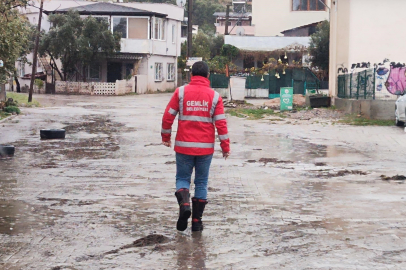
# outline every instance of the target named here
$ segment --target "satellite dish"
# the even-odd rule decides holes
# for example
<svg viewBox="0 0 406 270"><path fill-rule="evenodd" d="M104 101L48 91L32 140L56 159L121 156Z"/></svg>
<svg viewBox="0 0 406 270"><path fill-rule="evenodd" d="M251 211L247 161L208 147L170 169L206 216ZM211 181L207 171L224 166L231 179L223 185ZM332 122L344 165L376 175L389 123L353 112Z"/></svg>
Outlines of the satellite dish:
<svg viewBox="0 0 406 270"><path fill-rule="evenodd" d="M236 35L240 36L244 36L245 34L245 29L244 28L240 26L240 28L239 26L236 30Z"/></svg>
<svg viewBox="0 0 406 270"><path fill-rule="evenodd" d="M185 7L187 0L176 0L176 4L180 7Z"/></svg>

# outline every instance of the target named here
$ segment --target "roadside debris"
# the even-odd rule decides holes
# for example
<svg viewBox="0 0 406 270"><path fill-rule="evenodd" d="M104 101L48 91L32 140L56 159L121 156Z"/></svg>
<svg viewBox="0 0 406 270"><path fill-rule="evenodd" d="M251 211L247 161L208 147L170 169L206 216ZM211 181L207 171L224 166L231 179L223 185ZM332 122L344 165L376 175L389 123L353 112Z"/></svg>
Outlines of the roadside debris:
<svg viewBox="0 0 406 270"><path fill-rule="evenodd" d="M388 181L393 180L406 180L406 176L402 175L396 175L391 177L384 175L382 175L380 176L382 180Z"/></svg>
<svg viewBox="0 0 406 270"><path fill-rule="evenodd" d="M152 234L145 237L139 239L130 244L126 245L123 246L118 249L112 250L105 253L103 254L105 255L118 253L121 250L137 247L142 247L165 243L169 242L169 238L165 236L157 234Z"/></svg>
<svg viewBox="0 0 406 270"><path fill-rule="evenodd" d="M317 162L316 161L315 166L327 166L327 164L323 162Z"/></svg>
<svg viewBox="0 0 406 270"><path fill-rule="evenodd" d="M352 174L353 175L367 175L368 173L362 171L356 170L349 170L345 169L347 170L342 170L335 172L331 172L327 171L316 175L316 177L321 178L327 178L340 177Z"/></svg>

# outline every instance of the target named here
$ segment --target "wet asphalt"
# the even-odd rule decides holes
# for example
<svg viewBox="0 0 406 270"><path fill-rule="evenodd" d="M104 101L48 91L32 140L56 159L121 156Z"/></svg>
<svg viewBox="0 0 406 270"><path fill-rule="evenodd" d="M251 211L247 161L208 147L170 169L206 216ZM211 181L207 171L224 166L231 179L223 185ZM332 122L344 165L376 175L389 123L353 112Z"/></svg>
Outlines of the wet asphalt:
<svg viewBox="0 0 406 270"><path fill-rule="evenodd" d="M403 180L382 180L381 175L392 176L403 173L406 144L406 133L398 127L357 127L332 124L327 121L312 125L304 121L289 121L249 120L228 116L232 155L227 161L222 159L218 142L210 174L208 203L203 219L206 229L201 233L192 233L189 228L184 232L176 232L177 206L175 196L175 170L173 150L160 145L160 123L163 111L170 98L170 94L115 97L63 96L35 96L44 106L40 108L23 108L23 114L0 123L0 144L13 144L16 148L15 157L0 160L0 269L318 269L404 269L406 265L406 187ZM66 140L40 140L39 130L45 128L66 128Z"/></svg>

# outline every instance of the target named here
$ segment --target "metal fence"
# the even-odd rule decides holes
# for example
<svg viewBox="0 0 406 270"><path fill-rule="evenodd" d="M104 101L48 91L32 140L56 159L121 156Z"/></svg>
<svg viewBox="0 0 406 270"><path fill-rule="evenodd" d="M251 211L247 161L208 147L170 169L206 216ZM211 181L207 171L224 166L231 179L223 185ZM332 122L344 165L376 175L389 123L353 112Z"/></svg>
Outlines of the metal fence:
<svg viewBox="0 0 406 270"><path fill-rule="evenodd" d="M374 68L372 69L366 69L362 71L338 75L338 92L337 96L340 98L349 99L396 99L398 96L394 95L387 91L386 87L382 87L382 84L377 90L377 78L376 69Z"/></svg>
<svg viewBox="0 0 406 270"><path fill-rule="evenodd" d="M209 81L210 79L210 84L211 88L228 88L229 84L229 77L228 77L224 74L210 74Z"/></svg>
<svg viewBox="0 0 406 270"><path fill-rule="evenodd" d="M270 70L268 75L258 75L248 76L246 82L246 89L269 89L269 98L275 98L280 96L280 87L293 87L294 94L305 94L307 90L312 89L319 89L320 85L320 81L309 69L305 68L296 68L292 69L287 69L283 72L278 72L278 76L276 76L277 70Z"/></svg>

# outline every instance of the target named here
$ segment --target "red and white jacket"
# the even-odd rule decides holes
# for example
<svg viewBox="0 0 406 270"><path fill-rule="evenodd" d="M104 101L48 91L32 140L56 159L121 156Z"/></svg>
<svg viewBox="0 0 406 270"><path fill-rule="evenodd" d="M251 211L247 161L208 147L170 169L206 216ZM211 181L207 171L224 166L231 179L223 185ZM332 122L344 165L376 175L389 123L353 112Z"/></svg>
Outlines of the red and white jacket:
<svg viewBox="0 0 406 270"><path fill-rule="evenodd" d="M162 141L167 142L171 140L172 126L177 114L179 113L177 134L175 141L175 152L190 155L208 155L214 153L215 135L215 126L220 140L220 145L223 152L230 152L230 143L228 134L226 118L224 112L223 102L218 93L210 88L210 80L201 76L193 76L189 85L179 87L175 92L166 108L162 121L162 129L161 131Z"/></svg>

